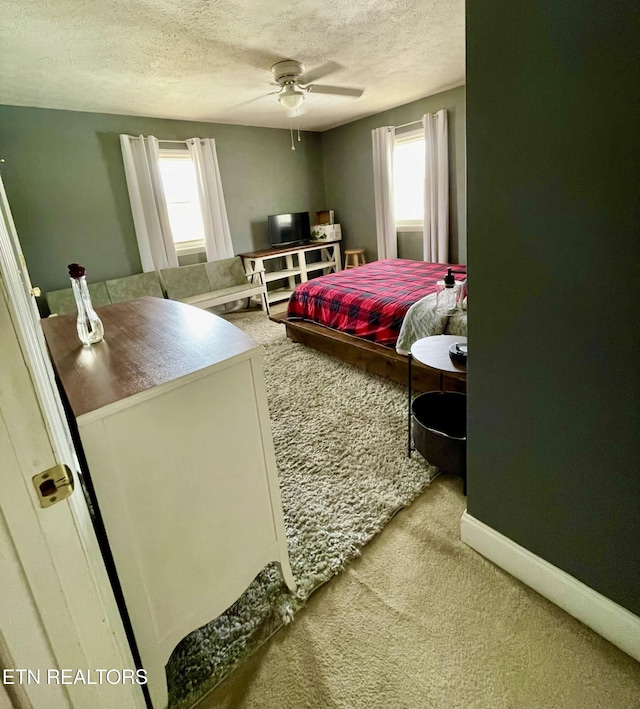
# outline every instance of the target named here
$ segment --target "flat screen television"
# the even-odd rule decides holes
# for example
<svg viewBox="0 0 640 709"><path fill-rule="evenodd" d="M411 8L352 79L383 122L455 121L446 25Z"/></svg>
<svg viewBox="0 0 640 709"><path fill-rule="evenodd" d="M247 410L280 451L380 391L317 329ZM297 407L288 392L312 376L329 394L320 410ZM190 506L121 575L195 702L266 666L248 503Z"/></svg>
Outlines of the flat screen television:
<svg viewBox="0 0 640 709"><path fill-rule="evenodd" d="M285 245L295 245L307 243L311 241L310 225L310 217L309 212L302 212L298 213L293 213L268 216L268 230L270 243L272 247L277 247Z"/></svg>

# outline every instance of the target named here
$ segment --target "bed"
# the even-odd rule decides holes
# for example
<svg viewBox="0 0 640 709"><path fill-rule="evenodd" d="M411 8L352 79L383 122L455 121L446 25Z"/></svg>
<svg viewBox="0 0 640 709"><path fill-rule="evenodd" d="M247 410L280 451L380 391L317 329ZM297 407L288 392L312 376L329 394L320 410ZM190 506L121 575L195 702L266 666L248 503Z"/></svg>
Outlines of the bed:
<svg viewBox="0 0 640 709"><path fill-rule="evenodd" d="M312 279L297 286L288 303L286 317L276 318L285 323L290 338L397 381L406 382L406 356L413 340L433 334L466 334L466 312L453 318L437 316L435 312L436 285L444 276L449 267L462 271L460 266L400 259L390 259L373 262L365 265ZM415 382L418 389L423 388L420 382ZM418 377L421 367L415 367Z"/></svg>
<svg viewBox="0 0 640 709"><path fill-rule="evenodd" d="M460 312L454 315L448 316L438 314L436 310L436 294L433 293L414 303L408 310L403 320L399 335L395 344L396 351L401 354L408 355L412 344L419 339L433 335L446 334L467 336L467 323L466 298L463 302L463 306Z"/></svg>

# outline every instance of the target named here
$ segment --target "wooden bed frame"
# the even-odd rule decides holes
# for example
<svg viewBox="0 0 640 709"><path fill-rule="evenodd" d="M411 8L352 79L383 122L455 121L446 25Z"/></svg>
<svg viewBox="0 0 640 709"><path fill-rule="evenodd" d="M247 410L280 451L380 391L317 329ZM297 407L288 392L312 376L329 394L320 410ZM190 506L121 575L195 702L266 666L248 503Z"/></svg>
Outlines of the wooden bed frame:
<svg viewBox="0 0 640 709"><path fill-rule="evenodd" d="M270 315L271 320L285 325L287 336L294 341L335 357L373 373L407 386L408 372L407 357L399 354L393 349L307 321L288 319L286 312ZM412 364L412 389L423 392L440 389L440 375L414 360ZM465 382L451 377L444 377L444 390L466 392Z"/></svg>

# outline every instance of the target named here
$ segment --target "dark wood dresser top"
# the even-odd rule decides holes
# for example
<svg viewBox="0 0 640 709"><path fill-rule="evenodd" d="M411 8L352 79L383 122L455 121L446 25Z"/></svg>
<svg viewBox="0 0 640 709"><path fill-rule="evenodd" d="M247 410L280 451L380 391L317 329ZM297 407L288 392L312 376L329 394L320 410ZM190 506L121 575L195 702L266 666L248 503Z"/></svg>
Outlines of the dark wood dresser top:
<svg viewBox="0 0 640 709"><path fill-rule="evenodd" d="M95 309L104 324L104 341L89 347L83 346L76 333L76 314L43 319L41 323L54 366L73 413L76 418L144 391L219 363L259 347L253 339L225 320L208 312L179 302L151 297L144 297Z"/></svg>

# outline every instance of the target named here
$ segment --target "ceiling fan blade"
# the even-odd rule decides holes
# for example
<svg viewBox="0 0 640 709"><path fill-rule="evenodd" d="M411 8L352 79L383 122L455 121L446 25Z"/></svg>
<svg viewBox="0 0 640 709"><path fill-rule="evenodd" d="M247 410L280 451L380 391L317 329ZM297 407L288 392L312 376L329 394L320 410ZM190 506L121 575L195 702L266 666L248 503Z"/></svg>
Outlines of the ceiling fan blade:
<svg viewBox="0 0 640 709"><path fill-rule="evenodd" d="M306 87L306 90L312 93L345 96L357 98L361 96L364 92L364 89L349 88L345 87L331 86L313 84Z"/></svg>
<svg viewBox="0 0 640 709"><path fill-rule="evenodd" d="M305 85L313 82L343 68L340 64L332 61L329 61L305 73L298 77L298 82Z"/></svg>
<svg viewBox="0 0 640 709"><path fill-rule="evenodd" d="M235 104L230 107L230 110L234 110L245 106L261 100L269 96L280 93L280 90L274 91L264 94L259 95L245 101Z"/></svg>

